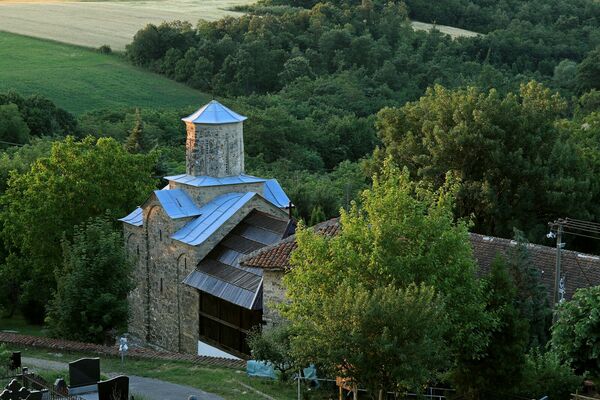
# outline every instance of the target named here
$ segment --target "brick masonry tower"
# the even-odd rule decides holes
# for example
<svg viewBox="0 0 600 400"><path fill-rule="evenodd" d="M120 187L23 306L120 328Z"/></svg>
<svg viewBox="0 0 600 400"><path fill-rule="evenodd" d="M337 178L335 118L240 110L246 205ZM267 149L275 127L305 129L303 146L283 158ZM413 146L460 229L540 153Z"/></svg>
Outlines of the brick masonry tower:
<svg viewBox="0 0 600 400"><path fill-rule="evenodd" d="M221 177L239 175L244 173L244 157L243 122L246 118L225 107L217 101L213 100L188 117L182 119L186 124L187 135L186 146L186 174L196 176L202 176Z"/></svg>

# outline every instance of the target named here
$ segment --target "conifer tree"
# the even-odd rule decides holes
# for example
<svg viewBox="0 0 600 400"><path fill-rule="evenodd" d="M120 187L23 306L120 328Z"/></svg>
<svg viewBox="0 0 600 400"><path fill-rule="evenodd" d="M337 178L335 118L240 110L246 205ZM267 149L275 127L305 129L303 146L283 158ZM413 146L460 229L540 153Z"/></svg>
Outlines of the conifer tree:
<svg viewBox="0 0 600 400"><path fill-rule="evenodd" d="M126 151L130 153L135 154L140 153L145 151L144 138L143 123L140 111L139 109L136 109L135 120L135 124L129 136L128 137L124 146Z"/></svg>
<svg viewBox="0 0 600 400"><path fill-rule="evenodd" d="M508 399L521 380L525 364L525 355L528 338L527 333L527 322L520 315L517 305L517 289L508 272L507 265L503 258L497 257L492 264L491 272L486 281L486 291L488 295L486 311L496 319L496 325L491 331L491 337L484 357L463 363L455 375L455 383L459 393L467 399L475 400L484 399Z"/></svg>
<svg viewBox="0 0 600 400"><path fill-rule="evenodd" d="M551 311L545 287L542 284L539 270L532 265L530 258L528 247L528 243L523 233L519 230L515 230L514 238L517 243L508 256L507 264L509 272L513 279L516 289L516 306L522 318L528 322L529 328L529 336L528 347L541 347L545 346L549 339L549 330L551 322Z"/></svg>

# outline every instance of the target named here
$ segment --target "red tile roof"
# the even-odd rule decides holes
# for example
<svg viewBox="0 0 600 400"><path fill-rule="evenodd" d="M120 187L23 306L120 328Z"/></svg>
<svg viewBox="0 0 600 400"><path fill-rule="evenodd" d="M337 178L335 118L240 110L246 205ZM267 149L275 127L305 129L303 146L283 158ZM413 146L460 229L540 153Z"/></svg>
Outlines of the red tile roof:
<svg viewBox="0 0 600 400"><path fill-rule="evenodd" d="M562 250L562 264L561 271L565 278L566 292L566 297L570 299L576 289L592 286L600 285L600 257L567 250ZM297 246L293 235L273 245L265 247L250 254L242 261L242 265L275 270L286 270L290 268L289 261L292 252ZM511 240L471 233L470 238L474 256L479 266L478 276L488 274L492 262L498 254L506 255L517 243ZM548 291L550 298L552 298L556 257L556 248L541 245L529 244L529 253L532 264L541 272L542 280ZM314 226L313 229L328 236L334 236L340 231L339 219L333 219Z"/></svg>

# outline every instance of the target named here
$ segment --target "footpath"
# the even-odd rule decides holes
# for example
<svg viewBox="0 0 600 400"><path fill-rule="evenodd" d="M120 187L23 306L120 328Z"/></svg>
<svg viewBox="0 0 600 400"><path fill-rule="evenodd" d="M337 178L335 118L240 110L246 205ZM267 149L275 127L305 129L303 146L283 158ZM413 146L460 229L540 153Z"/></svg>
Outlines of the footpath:
<svg viewBox="0 0 600 400"><path fill-rule="evenodd" d="M128 375L130 380L130 394L142 396L146 400L187 400L190 396L194 396L199 400L223 400L219 396L205 392L195 388L154 379L136 376L132 375ZM23 364L34 372L36 368L47 370L68 371L68 364L62 362L26 357L22 357ZM113 377L120 374L108 372L107 375Z"/></svg>

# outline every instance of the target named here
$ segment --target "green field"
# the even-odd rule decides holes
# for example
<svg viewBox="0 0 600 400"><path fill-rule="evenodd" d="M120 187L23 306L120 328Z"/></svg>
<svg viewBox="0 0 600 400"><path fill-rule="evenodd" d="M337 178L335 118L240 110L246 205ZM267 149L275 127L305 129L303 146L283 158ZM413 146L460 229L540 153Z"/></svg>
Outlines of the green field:
<svg viewBox="0 0 600 400"><path fill-rule="evenodd" d="M95 109L123 107L176 107L200 105L210 99L206 94L163 77L132 66L117 55L104 55L91 50L69 45L0 32L0 92L13 89L24 95L42 94L67 110L76 114Z"/></svg>

